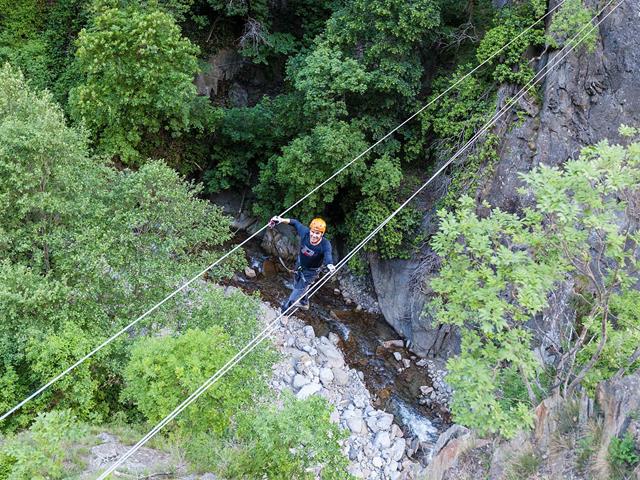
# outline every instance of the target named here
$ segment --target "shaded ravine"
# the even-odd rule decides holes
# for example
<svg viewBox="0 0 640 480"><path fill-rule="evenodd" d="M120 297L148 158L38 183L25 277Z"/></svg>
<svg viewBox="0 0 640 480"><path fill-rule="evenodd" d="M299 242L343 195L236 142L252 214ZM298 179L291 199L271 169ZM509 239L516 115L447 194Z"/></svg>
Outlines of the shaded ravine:
<svg viewBox="0 0 640 480"><path fill-rule="evenodd" d="M417 456L427 458L440 433L450 425L449 415L445 409L426 407L418 403L421 386L433 386L427 368L416 365L418 358L404 347L384 345L388 341L401 341L400 337L387 323L382 315L370 313L357 309L355 304L347 305L340 294L337 281L331 280L312 297L309 311L298 311L295 315L314 328L316 335L324 336L332 331L340 337L339 345L349 366L363 373L363 379L374 400L374 406L393 414L409 436L416 439L421 448ZM245 247L247 261L256 274L253 278L240 274L223 283L233 285L248 293L260 292L261 298L277 308L290 292L292 277L277 261L265 254L257 241L250 241ZM411 359L410 366L406 366L393 355L397 352L405 359Z"/></svg>

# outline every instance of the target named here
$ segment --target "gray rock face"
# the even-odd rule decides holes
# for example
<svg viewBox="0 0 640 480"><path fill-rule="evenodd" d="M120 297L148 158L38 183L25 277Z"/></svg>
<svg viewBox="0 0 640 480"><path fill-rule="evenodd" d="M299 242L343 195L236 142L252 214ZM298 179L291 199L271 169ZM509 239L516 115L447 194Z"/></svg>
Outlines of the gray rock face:
<svg viewBox="0 0 640 480"><path fill-rule="evenodd" d="M211 96L216 96L218 92L219 84L225 81L229 81L235 77L241 69L243 64L243 59L234 49L228 48L224 48L215 54L211 55L208 61L209 66L208 70L198 75L195 81L198 95Z"/></svg>
<svg viewBox="0 0 640 480"><path fill-rule="evenodd" d="M613 437L622 435L625 431L630 430L631 424L637 424L637 414L640 410L640 371L633 374L622 378L613 378L610 380L599 384L596 391L596 399L604 415L604 421L602 429L602 445L603 451L600 455L606 458L607 448L610 441ZM633 425L634 429L638 426Z"/></svg>
<svg viewBox="0 0 640 480"><path fill-rule="evenodd" d="M508 211L517 211L531 201L517 192L522 185L518 173L529 171L539 164L558 165L577 155L581 147L607 138L616 143L619 137L617 131L620 124L640 125L640 38L637 32L640 1L630 0L625 2L600 25L595 53L572 52L548 74L540 87L541 105L537 106L531 98L525 97L520 104L530 115L522 122L516 123L516 116L506 117L494 128L500 138L499 159L487 181L477 189L476 198ZM417 256L409 260L381 260L374 256L370 256L371 275L381 311L389 323L412 344L412 348L417 354L446 357L457 350L459 340L454 329L434 326L429 314L423 311L430 294L425 288L426 280L437 272L438 265L431 251L426 246ZM433 233L433 207L446 189L449 180L443 174L418 201L425 214L423 224L426 234ZM556 325L572 312L564 311L567 302L560 301L547 313L546 321ZM518 90L506 85L499 93L499 105ZM541 59L538 69L558 58L558 51L553 51ZM598 6L594 0L587 0L586 5L597 12ZM550 8L558 3L552 0Z"/></svg>

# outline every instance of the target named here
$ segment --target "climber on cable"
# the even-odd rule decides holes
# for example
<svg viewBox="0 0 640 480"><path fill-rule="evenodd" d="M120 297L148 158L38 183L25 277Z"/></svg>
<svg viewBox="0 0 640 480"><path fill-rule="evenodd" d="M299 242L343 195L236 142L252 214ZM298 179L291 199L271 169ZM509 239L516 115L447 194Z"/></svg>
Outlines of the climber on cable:
<svg viewBox="0 0 640 480"><path fill-rule="evenodd" d="M308 228L296 219L283 218L275 215L268 224L272 227L280 223L292 224L300 238L300 250L297 258L294 282L292 291L287 301L282 304L281 311L285 311L299 298L304 295L298 304L300 309L309 310L308 297L306 293L324 263L332 274L335 270L332 258L332 248L330 243L324 236L326 229L326 222L320 218L314 218Z"/></svg>

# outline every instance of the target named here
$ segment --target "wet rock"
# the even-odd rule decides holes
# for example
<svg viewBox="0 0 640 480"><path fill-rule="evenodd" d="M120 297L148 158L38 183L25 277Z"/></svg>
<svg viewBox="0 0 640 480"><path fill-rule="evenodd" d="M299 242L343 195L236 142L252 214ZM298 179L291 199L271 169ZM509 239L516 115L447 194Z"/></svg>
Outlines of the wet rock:
<svg viewBox="0 0 640 480"><path fill-rule="evenodd" d="M263 262L262 269L262 271L265 276L269 277L273 276L277 274L277 268L276 264L272 261L268 259Z"/></svg>
<svg viewBox="0 0 640 480"><path fill-rule="evenodd" d="M394 441L390 451L390 456L395 462L400 461L404 454L406 446L406 441L402 438L398 438Z"/></svg>

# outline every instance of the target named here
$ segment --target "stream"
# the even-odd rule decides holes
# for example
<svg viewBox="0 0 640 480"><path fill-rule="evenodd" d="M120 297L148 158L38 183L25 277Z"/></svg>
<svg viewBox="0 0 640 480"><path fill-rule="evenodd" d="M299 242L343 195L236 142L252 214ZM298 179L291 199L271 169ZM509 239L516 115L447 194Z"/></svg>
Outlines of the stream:
<svg viewBox="0 0 640 480"><path fill-rule="evenodd" d="M370 313L357 309L355 304L347 305L340 292L337 280L331 279L311 298L309 311L298 310L294 315L313 327L317 336L326 336L331 331L339 336L341 348L350 367L363 373L365 383L374 400L375 407L393 414L409 436L418 440L424 461L428 460L429 453L439 436L451 423L446 409L426 407L418 403L421 386L433 386L427 368L416 365L418 358L406 348L398 346L401 338L387 323L382 315ZM238 287L248 293L260 292L261 298L277 308L289 295L293 276L282 267L278 259L271 258L260 248L259 241L255 240L248 243L245 248L248 264L256 273L254 279L240 273L225 283ZM396 359L394 352L411 361L408 367Z"/></svg>

